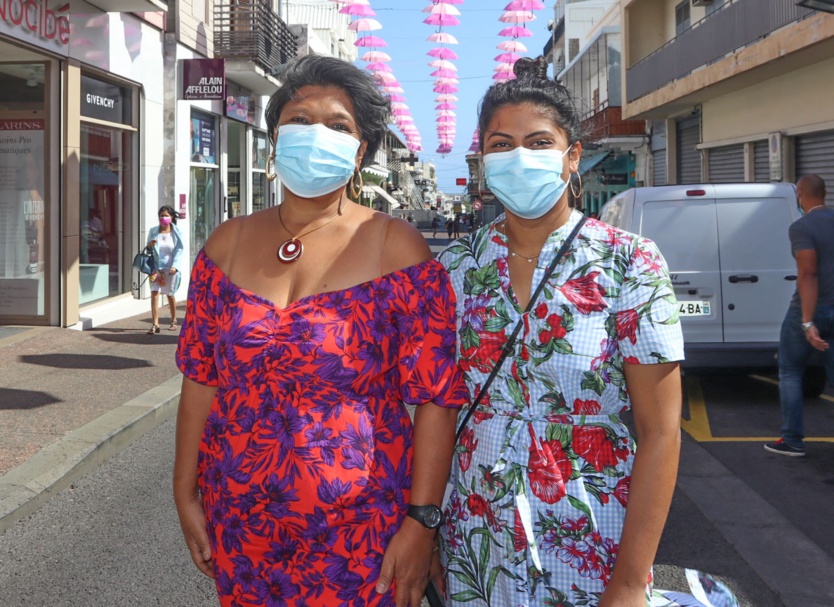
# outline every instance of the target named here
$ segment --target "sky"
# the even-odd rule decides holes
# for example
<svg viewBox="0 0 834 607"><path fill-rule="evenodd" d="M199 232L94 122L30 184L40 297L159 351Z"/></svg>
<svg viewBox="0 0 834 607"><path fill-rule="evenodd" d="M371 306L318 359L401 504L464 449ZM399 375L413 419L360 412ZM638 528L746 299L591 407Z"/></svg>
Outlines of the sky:
<svg viewBox="0 0 834 607"><path fill-rule="evenodd" d="M369 0L383 29L371 32L388 42L388 48L378 49L388 53L393 58L389 64L401 84L415 123L422 137L423 151L417 154L421 161L434 162L436 169L439 189L448 194L459 194L465 192L465 186L455 186L455 178L468 178L468 169L465 160L477 123L478 104L493 80L494 69L497 65L494 58L503 51L496 48L499 43L507 39L497 35L506 25L498 20L510 0L464 0L464 4L454 5L460 12L461 25L442 28L459 40L459 45L447 45L460 56L455 62L460 80L457 107L457 134L452 152L444 157L434 152L438 146L435 118L436 94L432 89L434 78L430 75L435 69L427 65L434 59L426 54L437 44L426 40L438 28L422 23L428 14L421 11L431 4L430 0ZM522 56L540 56L550 34L546 25L553 16L552 0L545 0L546 9L533 12L538 18L526 25L535 36L519 39L529 50ZM369 49L359 48L359 56ZM364 66L366 62L356 61L357 65Z"/></svg>

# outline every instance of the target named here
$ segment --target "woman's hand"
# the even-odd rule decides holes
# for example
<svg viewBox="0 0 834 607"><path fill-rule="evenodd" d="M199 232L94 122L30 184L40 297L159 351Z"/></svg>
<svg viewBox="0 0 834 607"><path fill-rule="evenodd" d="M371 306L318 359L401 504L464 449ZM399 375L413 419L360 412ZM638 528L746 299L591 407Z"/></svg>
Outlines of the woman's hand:
<svg viewBox="0 0 834 607"><path fill-rule="evenodd" d="M177 510L182 530L193 561L199 570L208 577L214 579L213 566L209 537L206 527L205 513L199 497L195 496L181 502L177 499Z"/></svg>
<svg viewBox="0 0 834 607"><path fill-rule="evenodd" d="M609 584L598 603L598 607L646 607L647 603L646 598L646 588L625 588L611 584Z"/></svg>
<svg viewBox="0 0 834 607"><path fill-rule="evenodd" d="M429 530L413 519L406 517L400 529L393 537L385 553L376 589L377 593L382 594L388 591L392 583L396 585L395 597L396 607L420 607L422 598L428 582L432 558L432 550L435 544L435 530Z"/></svg>
<svg viewBox="0 0 834 607"><path fill-rule="evenodd" d="M146 248L150 249L154 247L157 241L155 238L148 243Z"/></svg>
<svg viewBox="0 0 834 607"><path fill-rule="evenodd" d="M439 544L436 544L432 554L432 561L430 569L429 578L434 584L437 590L442 596L446 596L446 591L445 576L444 578L440 557Z"/></svg>
<svg viewBox="0 0 834 607"><path fill-rule="evenodd" d="M172 275L176 273L177 271L177 269L172 267L169 271L169 275Z"/></svg>

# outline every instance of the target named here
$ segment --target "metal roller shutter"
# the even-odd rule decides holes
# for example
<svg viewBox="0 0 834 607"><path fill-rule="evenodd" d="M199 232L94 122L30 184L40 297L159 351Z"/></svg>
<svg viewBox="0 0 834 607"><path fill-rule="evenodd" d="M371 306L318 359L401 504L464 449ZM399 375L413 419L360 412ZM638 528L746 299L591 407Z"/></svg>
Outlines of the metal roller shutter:
<svg viewBox="0 0 834 607"><path fill-rule="evenodd" d="M726 146L709 149L708 157L709 167L709 183L737 183L744 182L744 144Z"/></svg>
<svg viewBox="0 0 834 607"><path fill-rule="evenodd" d="M696 147L700 142L700 115L686 120L679 121L677 125L678 179L678 184L690 184L702 182L701 169L701 153Z"/></svg>
<svg viewBox="0 0 834 607"><path fill-rule="evenodd" d="M666 162L667 156L665 148L664 150L655 151L653 154L653 186L661 186L666 185Z"/></svg>
<svg viewBox="0 0 834 607"><path fill-rule="evenodd" d="M830 205L834 203L834 130L799 136L795 137L796 178L809 174L817 174L825 180L828 192L826 203Z"/></svg>
<svg viewBox="0 0 834 607"><path fill-rule="evenodd" d="M770 182L770 166L768 140L754 142L754 178L756 182Z"/></svg>

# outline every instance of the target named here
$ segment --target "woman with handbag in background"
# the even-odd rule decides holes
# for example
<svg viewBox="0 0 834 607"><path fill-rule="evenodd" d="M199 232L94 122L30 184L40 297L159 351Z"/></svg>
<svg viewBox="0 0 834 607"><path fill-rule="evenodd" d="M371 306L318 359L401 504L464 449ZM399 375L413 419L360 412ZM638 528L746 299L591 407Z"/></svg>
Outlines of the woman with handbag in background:
<svg viewBox="0 0 834 607"><path fill-rule="evenodd" d="M568 185L581 157L580 118L566 89L546 77L546 61L523 58L515 64L517 79L492 86L482 102L479 123L487 186L505 206L506 215L447 247L439 259L449 270L457 301L458 360L473 399L471 418L462 415L441 545L448 605L478 606L581 605L599 607L646 607L651 586L651 567L674 491L680 443L681 384L677 361L683 359L683 345L674 292L662 257L653 242L586 218L568 206ZM618 415L633 408L639 452Z"/></svg>
<svg viewBox="0 0 834 607"><path fill-rule="evenodd" d="M152 227L149 233L146 248L154 253L156 272L150 276L151 292L152 327L146 332L152 335L160 332L159 323L159 302L156 294L166 295L171 319L171 323L167 330L172 331L177 330L176 304L175 295L181 282L181 265L184 248L182 235L176 225L178 214L172 207L165 205L160 208L158 213L159 225Z"/></svg>

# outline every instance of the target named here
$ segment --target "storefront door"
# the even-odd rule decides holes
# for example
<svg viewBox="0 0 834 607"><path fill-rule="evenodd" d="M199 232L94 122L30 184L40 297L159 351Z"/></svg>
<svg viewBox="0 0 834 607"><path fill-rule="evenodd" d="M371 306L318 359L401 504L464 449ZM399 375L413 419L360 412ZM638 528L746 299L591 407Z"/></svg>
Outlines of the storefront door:
<svg viewBox="0 0 834 607"><path fill-rule="evenodd" d="M208 238L218 224L217 185L217 175L219 170L217 130L215 117L209 115L193 111L191 119L191 154L189 212L191 235L190 257L192 266L199 252L204 246Z"/></svg>

